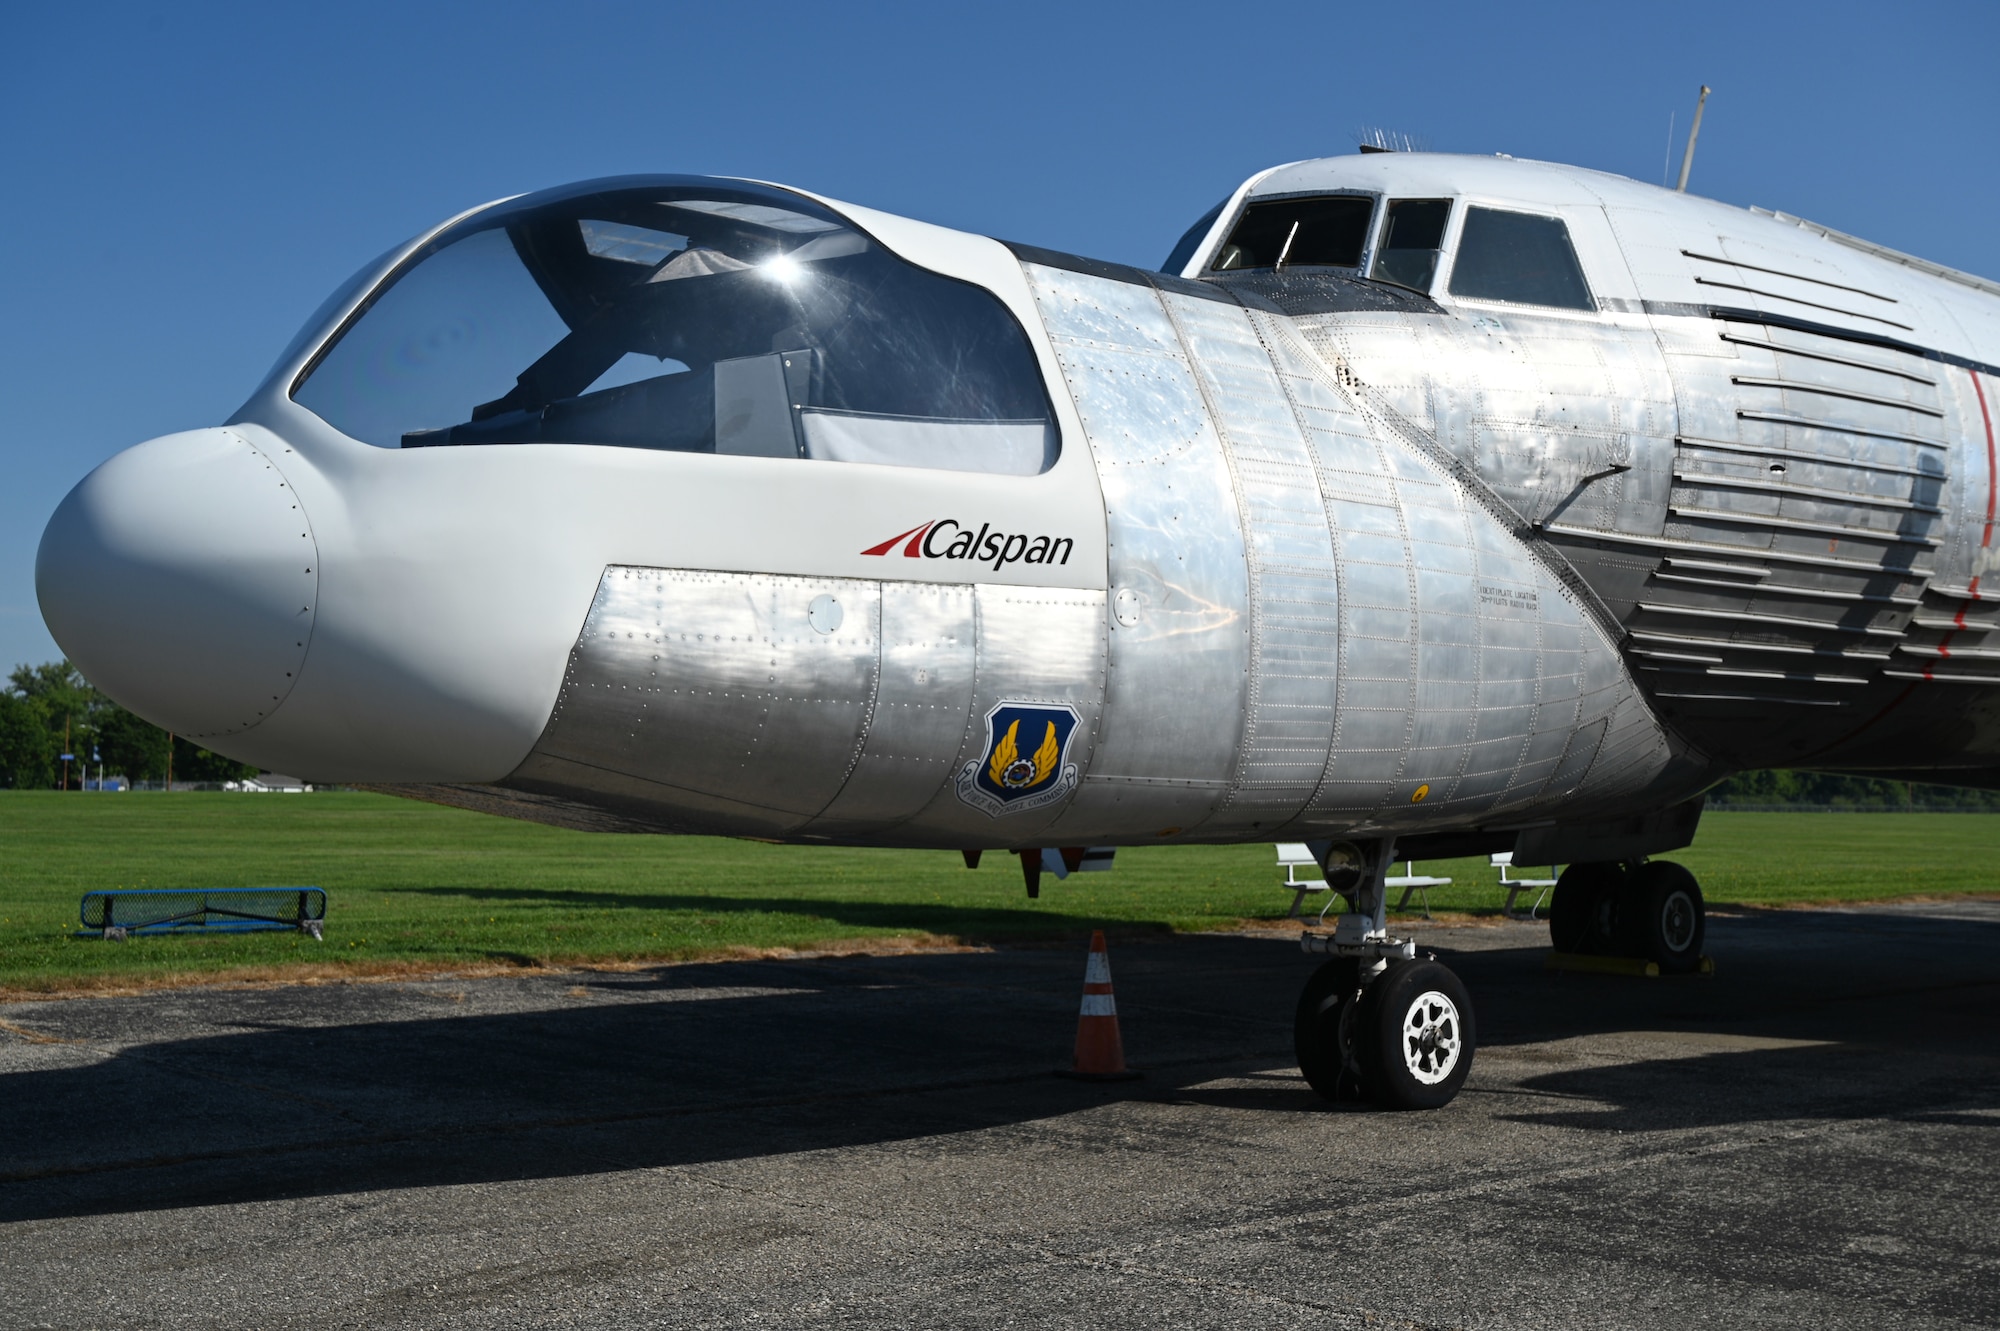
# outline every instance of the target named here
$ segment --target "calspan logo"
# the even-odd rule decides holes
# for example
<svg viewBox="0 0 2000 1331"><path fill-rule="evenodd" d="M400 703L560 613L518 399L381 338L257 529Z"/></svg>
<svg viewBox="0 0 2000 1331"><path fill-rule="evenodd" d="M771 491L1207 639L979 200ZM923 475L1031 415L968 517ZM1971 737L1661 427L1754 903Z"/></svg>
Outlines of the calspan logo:
<svg viewBox="0 0 2000 1331"><path fill-rule="evenodd" d="M991 816L1040 808L1063 799L1075 789L1079 778L1076 766L1066 762L1067 749L1080 717L1075 709L1066 705L1003 701L986 714L987 740L982 756L966 764L954 783L959 799Z"/></svg>
<svg viewBox="0 0 2000 1331"><path fill-rule="evenodd" d="M977 531L952 519L929 521L860 552L867 556L888 556L900 544L903 557L984 562L996 571L1014 562L1065 565L1073 550L1073 539L1003 532L983 523Z"/></svg>

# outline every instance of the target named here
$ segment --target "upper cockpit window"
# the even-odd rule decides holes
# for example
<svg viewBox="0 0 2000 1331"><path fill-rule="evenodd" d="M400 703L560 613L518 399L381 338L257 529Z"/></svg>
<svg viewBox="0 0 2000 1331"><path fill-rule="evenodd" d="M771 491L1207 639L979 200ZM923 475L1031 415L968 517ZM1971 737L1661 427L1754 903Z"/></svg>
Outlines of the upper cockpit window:
<svg viewBox="0 0 2000 1331"><path fill-rule="evenodd" d="M1374 205L1371 196L1337 195L1252 202L1245 210L1209 268L1215 272L1312 267L1357 268L1361 262Z"/></svg>
<svg viewBox="0 0 2000 1331"><path fill-rule="evenodd" d="M1465 219L1449 285L1453 296L1593 311L1596 306L1575 254L1564 222L1560 219L1471 206Z"/></svg>
<svg viewBox="0 0 2000 1331"><path fill-rule="evenodd" d="M579 220L578 226L587 253L594 256L656 268L688 246L688 237L674 233L587 218Z"/></svg>
<svg viewBox="0 0 2000 1331"><path fill-rule="evenodd" d="M1027 335L994 294L900 260L819 206L776 190L719 181L535 198L480 215L442 235L387 280L296 383L293 399L345 433L380 447L566 442L1034 475L1054 464L1058 443L1046 391Z"/></svg>
<svg viewBox="0 0 2000 1331"><path fill-rule="evenodd" d="M1428 294L1434 279L1450 213L1450 200L1395 200L1388 204L1385 223L1369 276Z"/></svg>

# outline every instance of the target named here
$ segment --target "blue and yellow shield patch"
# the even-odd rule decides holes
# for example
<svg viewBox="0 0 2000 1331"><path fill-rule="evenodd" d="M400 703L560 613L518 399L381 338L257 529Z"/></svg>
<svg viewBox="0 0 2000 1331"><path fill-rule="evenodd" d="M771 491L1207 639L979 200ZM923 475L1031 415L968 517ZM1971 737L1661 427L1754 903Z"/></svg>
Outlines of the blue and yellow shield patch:
<svg viewBox="0 0 2000 1331"><path fill-rule="evenodd" d="M960 771L955 786L960 799L990 816L1040 808L1066 797L1078 783L1077 767L1066 762L1068 747L1080 715L1068 705L1003 702L988 712L986 744L982 756L969 763Z"/></svg>

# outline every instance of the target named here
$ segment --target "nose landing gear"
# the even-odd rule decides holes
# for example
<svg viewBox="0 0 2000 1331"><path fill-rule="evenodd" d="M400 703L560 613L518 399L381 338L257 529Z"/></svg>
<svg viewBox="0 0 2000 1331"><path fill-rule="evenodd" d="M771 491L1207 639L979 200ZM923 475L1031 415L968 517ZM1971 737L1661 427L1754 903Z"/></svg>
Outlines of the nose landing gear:
<svg viewBox="0 0 2000 1331"><path fill-rule="evenodd" d="M1295 1011L1295 1048L1302 1073L1317 1093L1334 1102L1372 1101L1385 1107L1405 1109L1439 1108L1453 1100L1468 1075L1477 1043L1473 1009L1464 983L1448 968L1431 959L1417 960L1413 943L1386 936L1383 881L1394 847L1384 842L1372 857L1352 856L1363 865L1348 884L1332 884L1355 909L1339 917L1332 937L1307 932L1301 941L1307 951L1333 955L1308 980ZM1331 884L1339 856L1322 853Z"/></svg>

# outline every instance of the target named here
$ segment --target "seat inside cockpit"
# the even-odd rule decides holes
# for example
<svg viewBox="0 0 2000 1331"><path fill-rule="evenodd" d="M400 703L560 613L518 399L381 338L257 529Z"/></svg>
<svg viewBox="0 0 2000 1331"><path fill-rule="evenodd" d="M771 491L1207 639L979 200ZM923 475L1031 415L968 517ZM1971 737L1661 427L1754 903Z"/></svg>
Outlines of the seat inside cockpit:
<svg viewBox="0 0 2000 1331"><path fill-rule="evenodd" d="M574 444L1033 474L1054 464L1058 440L1035 355L1015 318L990 291L910 264L818 204L784 191L734 182L685 179L530 196L447 229L385 278L298 378L292 398L346 434L381 447Z"/></svg>

